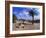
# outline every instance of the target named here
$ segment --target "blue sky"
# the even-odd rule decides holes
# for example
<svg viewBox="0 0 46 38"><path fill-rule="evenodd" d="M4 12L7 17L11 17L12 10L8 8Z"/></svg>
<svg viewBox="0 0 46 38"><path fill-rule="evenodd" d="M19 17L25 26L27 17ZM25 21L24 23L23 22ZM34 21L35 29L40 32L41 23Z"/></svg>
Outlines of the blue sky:
<svg viewBox="0 0 46 38"><path fill-rule="evenodd" d="M37 14L34 16L34 20L40 19L40 10L37 8L32 8L20 7L13 7L13 13L17 18L18 19L23 19L28 20L32 20L32 16L29 15L29 11L31 10L35 11L33 12Z"/></svg>

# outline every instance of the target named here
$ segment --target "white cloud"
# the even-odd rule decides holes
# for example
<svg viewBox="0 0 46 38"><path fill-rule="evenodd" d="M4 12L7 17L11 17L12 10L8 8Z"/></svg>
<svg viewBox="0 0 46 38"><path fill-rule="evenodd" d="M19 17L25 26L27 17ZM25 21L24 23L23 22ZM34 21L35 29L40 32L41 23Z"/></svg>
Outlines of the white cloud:
<svg viewBox="0 0 46 38"><path fill-rule="evenodd" d="M20 19L32 20L32 16L29 16L29 12L26 10L22 10L24 11L20 11L19 14L17 12L13 13L16 14L17 18ZM40 19L40 15L36 16L34 16L34 20ZM40 10L35 9L38 11Z"/></svg>

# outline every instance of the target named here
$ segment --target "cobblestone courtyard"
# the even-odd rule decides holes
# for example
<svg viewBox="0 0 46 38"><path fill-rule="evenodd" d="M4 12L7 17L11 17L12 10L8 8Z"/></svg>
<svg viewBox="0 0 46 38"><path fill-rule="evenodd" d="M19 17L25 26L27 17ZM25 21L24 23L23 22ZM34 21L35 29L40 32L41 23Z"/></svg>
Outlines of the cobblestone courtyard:
<svg viewBox="0 0 46 38"><path fill-rule="evenodd" d="M40 23L34 23L34 25L30 24L26 24L16 25L16 23L14 23L13 26L13 30L36 30L40 29ZM17 27L16 28L16 26L17 26ZM23 28L23 26L24 26L24 27Z"/></svg>

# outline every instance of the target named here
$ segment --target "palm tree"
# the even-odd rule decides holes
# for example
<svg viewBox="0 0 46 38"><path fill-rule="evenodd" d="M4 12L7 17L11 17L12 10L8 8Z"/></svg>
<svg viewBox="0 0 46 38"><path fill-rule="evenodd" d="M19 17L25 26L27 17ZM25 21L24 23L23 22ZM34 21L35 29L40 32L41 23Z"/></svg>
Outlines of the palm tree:
<svg viewBox="0 0 46 38"><path fill-rule="evenodd" d="M29 10L29 15L32 16L32 25L34 21L34 13L32 9L30 12Z"/></svg>
<svg viewBox="0 0 46 38"><path fill-rule="evenodd" d="M32 16L32 26L34 23L34 15L38 15L38 13L34 12L35 9L33 7L33 9L29 11L29 15Z"/></svg>
<svg viewBox="0 0 46 38"><path fill-rule="evenodd" d="M15 21L17 18L13 13L13 23L15 23Z"/></svg>

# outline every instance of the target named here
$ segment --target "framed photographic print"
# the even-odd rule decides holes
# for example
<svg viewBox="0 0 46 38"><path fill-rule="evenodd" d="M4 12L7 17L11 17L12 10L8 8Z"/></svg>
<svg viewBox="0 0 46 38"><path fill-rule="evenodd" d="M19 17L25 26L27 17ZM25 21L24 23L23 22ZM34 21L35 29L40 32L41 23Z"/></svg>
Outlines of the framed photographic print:
<svg viewBox="0 0 46 38"><path fill-rule="evenodd" d="M44 3L30 2L26 2L12 1L6 1L5 4L5 36L8 37L15 37L22 36L26 36L39 35L44 35L45 31L44 32L45 28L44 30L45 26L44 28L45 24L45 13L44 15L45 11L44 13L45 10Z"/></svg>

